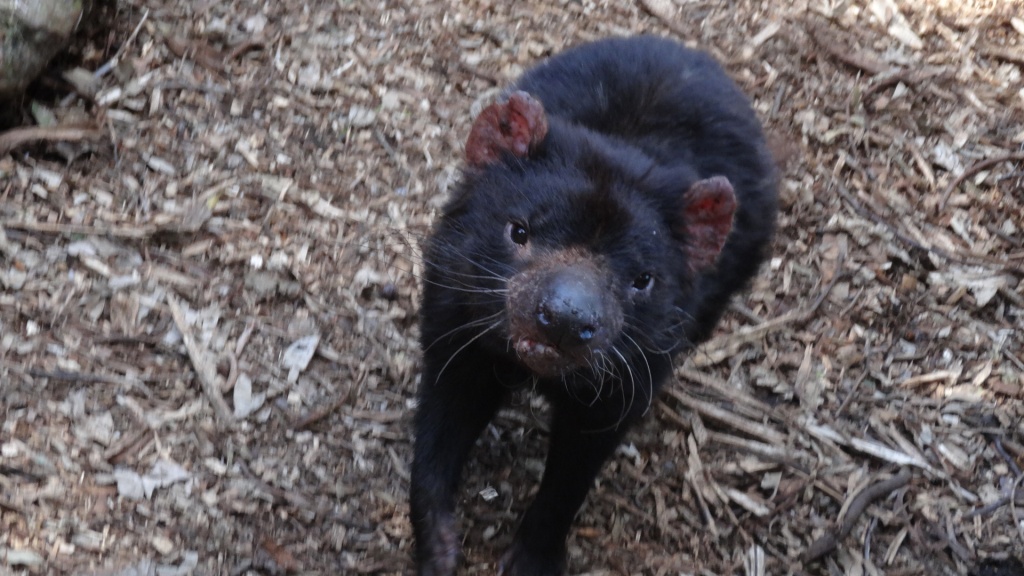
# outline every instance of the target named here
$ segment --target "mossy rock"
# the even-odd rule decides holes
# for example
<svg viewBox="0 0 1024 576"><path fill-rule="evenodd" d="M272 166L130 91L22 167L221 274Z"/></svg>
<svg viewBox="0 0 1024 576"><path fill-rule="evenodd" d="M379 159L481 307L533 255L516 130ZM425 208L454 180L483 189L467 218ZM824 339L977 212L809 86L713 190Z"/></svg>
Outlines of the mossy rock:
<svg viewBox="0 0 1024 576"><path fill-rule="evenodd" d="M83 0L0 0L0 99L8 99L21 93L55 55L65 47L83 18Z"/></svg>

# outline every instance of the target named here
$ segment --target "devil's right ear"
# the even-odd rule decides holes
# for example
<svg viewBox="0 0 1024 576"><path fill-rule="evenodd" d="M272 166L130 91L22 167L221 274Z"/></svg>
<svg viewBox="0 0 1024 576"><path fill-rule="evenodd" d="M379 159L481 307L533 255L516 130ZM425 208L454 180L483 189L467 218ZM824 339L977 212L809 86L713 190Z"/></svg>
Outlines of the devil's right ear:
<svg viewBox="0 0 1024 576"><path fill-rule="evenodd" d="M515 91L504 101L490 105L481 112L474 122L466 142L465 148L467 163L472 167L481 167L498 161L504 152L520 158L525 157L541 143L547 134L548 126L546 115L542 103L524 91Z"/></svg>
<svg viewBox="0 0 1024 576"><path fill-rule="evenodd" d="M684 239L684 248L692 274L699 274L714 266L733 227L734 216L738 205L733 186L725 176L716 176L696 181L683 193L682 225L678 231Z"/></svg>

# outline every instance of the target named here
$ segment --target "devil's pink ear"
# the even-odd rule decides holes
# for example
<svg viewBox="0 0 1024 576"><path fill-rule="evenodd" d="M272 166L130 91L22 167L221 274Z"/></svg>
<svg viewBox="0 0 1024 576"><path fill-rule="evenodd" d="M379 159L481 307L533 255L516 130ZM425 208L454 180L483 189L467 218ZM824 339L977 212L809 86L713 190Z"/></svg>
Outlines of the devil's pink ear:
<svg viewBox="0 0 1024 576"><path fill-rule="evenodd" d="M481 112L474 122L466 142L466 157L470 166L479 167L497 161L505 151L517 157L526 157L546 136L548 128L547 120L542 104L526 92L516 91L509 95L508 100L490 105Z"/></svg>
<svg viewBox="0 0 1024 576"><path fill-rule="evenodd" d="M685 249L691 271L695 274L713 266L721 251L732 228L737 203L734 188L725 176L715 176L695 182L683 195L683 235L686 239Z"/></svg>

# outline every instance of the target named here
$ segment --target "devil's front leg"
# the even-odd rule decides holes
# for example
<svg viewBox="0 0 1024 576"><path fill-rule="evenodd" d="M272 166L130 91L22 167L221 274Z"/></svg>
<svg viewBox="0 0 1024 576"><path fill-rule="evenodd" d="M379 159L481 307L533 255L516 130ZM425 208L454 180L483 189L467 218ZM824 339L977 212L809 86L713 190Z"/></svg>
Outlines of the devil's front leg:
<svg viewBox="0 0 1024 576"><path fill-rule="evenodd" d="M618 422L618 414L611 418L587 412L593 408L567 402L561 406L556 405L553 417L550 444L541 485L534 500L523 517L512 544L501 560L499 573L505 576L557 576L565 572L566 556L565 542L575 516L603 465L619 443L628 427L626 423Z"/></svg>
<svg viewBox="0 0 1024 576"><path fill-rule="evenodd" d="M418 576L449 576L454 574L459 558L459 537L454 517L456 494L466 456L485 426L494 416L504 395L501 384L488 378L493 372L493 365L484 366L470 355L455 358L445 367L428 353L426 360L427 367L420 383L419 403L415 417L415 437L414 456L411 474L410 509L416 544L416 563Z"/></svg>

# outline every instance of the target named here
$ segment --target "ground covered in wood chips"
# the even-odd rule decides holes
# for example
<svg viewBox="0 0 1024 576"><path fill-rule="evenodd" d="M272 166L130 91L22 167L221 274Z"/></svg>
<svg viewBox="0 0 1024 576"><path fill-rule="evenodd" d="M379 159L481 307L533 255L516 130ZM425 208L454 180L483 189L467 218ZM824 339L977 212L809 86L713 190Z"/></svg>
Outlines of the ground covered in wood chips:
<svg viewBox="0 0 1024 576"><path fill-rule="evenodd" d="M417 246L455 179L471 114L537 59L589 38L644 32L673 36L714 53L756 103L784 169L781 222L773 258L751 292L737 302L712 341L678 364L677 379L601 475L569 540L571 574L1010 574L1024 553L1024 343L1024 6L1016 0L591 1L310 0L302 2L123 0L6 113L15 120L0 141L0 572L107 574L263 573L401 574L410 570L411 536L407 504L411 413L417 379ZM474 451L459 503L467 574L492 574L543 468L544 406L526 399L500 416Z"/></svg>

